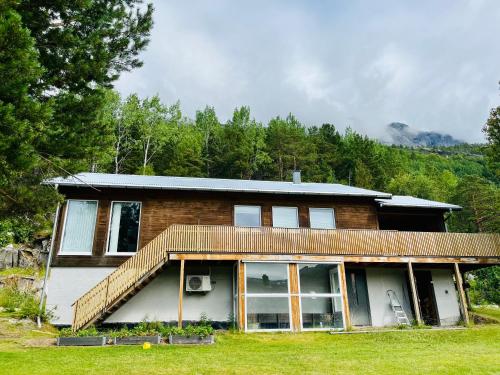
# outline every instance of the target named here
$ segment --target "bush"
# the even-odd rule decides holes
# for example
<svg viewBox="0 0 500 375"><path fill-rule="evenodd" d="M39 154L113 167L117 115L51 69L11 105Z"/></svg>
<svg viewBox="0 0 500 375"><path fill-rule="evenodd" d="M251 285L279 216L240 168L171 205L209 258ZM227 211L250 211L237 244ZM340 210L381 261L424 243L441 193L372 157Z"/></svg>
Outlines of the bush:
<svg viewBox="0 0 500 375"><path fill-rule="evenodd" d="M4 308L6 312L11 314L14 318L21 319L27 318L35 321L39 315L42 321L49 321L53 316L53 311L44 311L40 312L39 307L39 301L34 294L27 292L22 292L12 287L8 287L0 289L0 305Z"/></svg>
<svg viewBox="0 0 500 375"><path fill-rule="evenodd" d="M37 229L35 225L31 222L27 220L20 218L14 218L10 219L0 220L0 246L4 246L13 243L28 243L33 239L33 235Z"/></svg>
<svg viewBox="0 0 500 375"><path fill-rule="evenodd" d="M103 333L98 331L94 326L91 326L91 327L74 332L71 328L64 328L59 331L59 337L85 337L100 336L104 335Z"/></svg>

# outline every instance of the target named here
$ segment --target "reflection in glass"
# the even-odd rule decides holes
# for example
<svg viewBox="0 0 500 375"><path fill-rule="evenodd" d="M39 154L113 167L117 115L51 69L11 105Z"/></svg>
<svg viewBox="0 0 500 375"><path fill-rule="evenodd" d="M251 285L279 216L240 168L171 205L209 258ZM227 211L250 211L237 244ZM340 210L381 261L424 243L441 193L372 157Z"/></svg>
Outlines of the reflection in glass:
<svg viewBox="0 0 500 375"><path fill-rule="evenodd" d="M247 329L251 330L266 329L290 329L289 302L289 298L287 297L247 297Z"/></svg>
<svg viewBox="0 0 500 375"><path fill-rule="evenodd" d="M246 271L247 293L288 293L288 269L286 264L272 263L246 263Z"/></svg>

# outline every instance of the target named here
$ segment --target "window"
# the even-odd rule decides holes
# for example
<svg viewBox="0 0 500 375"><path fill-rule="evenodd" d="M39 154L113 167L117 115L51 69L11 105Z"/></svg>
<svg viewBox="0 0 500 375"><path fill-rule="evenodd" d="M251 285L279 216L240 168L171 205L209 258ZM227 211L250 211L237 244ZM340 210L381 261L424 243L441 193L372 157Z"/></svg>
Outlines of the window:
<svg viewBox="0 0 500 375"><path fill-rule="evenodd" d="M331 208L309 208L310 227L316 229L335 229L335 225L334 210Z"/></svg>
<svg viewBox="0 0 500 375"><path fill-rule="evenodd" d="M298 264L299 276L299 285L301 309L301 320L303 329L339 329L343 328L343 313L340 289L338 264Z"/></svg>
<svg viewBox="0 0 500 375"><path fill-rule="evenodd" d="M110 226L108 240L108 253L112 254L127 253L137 252L141 206L141 202L113 202L112 205Z"/></svg>
<svg viewBox="0 0 500 375"><path fill-rule="evenodd" d="M290 330L290 300L288 282L288 265L279 263L245 263L246 283L246 326L248 330Z"/></svg>
<svg viewBox="0 0 500 375"><path fill-rule="evenodd" d="M272 209L273 227L292 228L299 228L298 217L298 211L297 207L273 207Z"/></svg>
<svg viewBox="0 0 500 375"><path fill-rule="evenodd" d="M91 255L92 251L97 212L97 201L81 200L68 200L67 202L63 234L60 252L64 254L71 254L75 255L80 254Z"/></svg>
<svg viewBox="0 0 500 375"><path fill-rule="evenodd" d="M255 206L236 205L234 208L234 225L244 227L261 227L261 210L260 206Z"/></svg>

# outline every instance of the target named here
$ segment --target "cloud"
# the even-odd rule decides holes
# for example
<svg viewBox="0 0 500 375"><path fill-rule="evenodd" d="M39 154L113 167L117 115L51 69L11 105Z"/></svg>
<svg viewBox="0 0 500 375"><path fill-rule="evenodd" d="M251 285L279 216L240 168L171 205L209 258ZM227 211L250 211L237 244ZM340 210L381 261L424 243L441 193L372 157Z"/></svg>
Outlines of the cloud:
<svg viewBox="0 0 500 375"><path fill-rule="evenodd" d="M244 3L226 0L155 2L155 26L148 50L143 53L144 67L123 75L117 83L117 89L125 95L136 91L143 97L158 93L167 104L180 100L184 113L191 117L206 105L214 106L220 118L226 121L236 106L249 105L256 119L265 123L275 116L285 116L292 111L305 125L320 125L325 122L334 123L340 130L348 126L372 136L382 137L388 123L399 121L409 124L413 129L439 131L473 142L484 141L481 129L491 107L500 104L498 81L500 77L500 49L496 48L500 27L500 7L497 0L446 0L439 2L428 0L410 3L395 0L336 2L269 1L259 0Z"/></svg>

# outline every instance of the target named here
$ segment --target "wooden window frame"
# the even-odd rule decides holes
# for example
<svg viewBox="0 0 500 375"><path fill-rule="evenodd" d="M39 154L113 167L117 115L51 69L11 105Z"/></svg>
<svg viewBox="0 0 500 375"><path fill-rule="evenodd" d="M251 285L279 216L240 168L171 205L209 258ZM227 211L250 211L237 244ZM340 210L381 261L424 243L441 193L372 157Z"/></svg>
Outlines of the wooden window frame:
<svg viewBox="0 0 500 375"><path fill-rule="evenodd" d="M297 282L299 305L300 327L300 331L341 331L345 330L346 325L344 300L342 297L341 276L340 273L341 271L340 262L306 262L297 262ZM303 328L302 307L302 297L311 298L309 297L330 298L340 298L341 302L342 312L343 324L342 328L334 328L330 327L324 328ZM300 273L299 266L302 264L320 264L337 265L337 275L338 279L337 281L340 287L340 293L302 293L301 288L300 277Z"/></svg>
<svg viewBox="0 0 500 375"><path fill-rule="evenodd" d="M293 332L292 312L291 299L290 277L289 273L290 263L285 262L267 261L244 261L244 304L245 308L244 315L244 331L249 333L256 332ZM270 298L274 297L283 298L287 297L288 301L289 327L288 329L283 329L279 328L275 329L248 329L247 319L248 311L248 304L247 297L255 297ZM248 293L247 282L247 263L274 263L286 265L287 285L288 289L287 293Z"/></svg>

